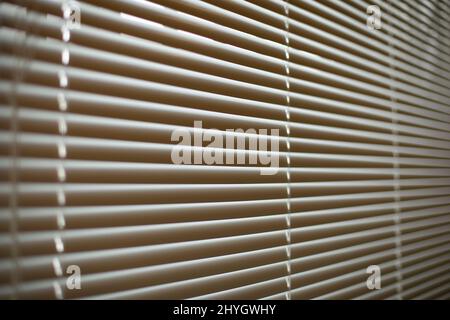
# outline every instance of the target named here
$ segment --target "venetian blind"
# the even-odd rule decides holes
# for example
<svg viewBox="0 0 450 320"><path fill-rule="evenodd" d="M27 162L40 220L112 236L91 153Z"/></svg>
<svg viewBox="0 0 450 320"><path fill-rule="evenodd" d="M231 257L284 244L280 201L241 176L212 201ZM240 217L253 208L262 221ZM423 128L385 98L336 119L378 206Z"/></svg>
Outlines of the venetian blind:
<svg viewBox="0 0 450 320"><path fill-rule="evenodd" d="M0 5L1 176L0 297L26 299L381 299L447 299L450 295L450 78L449 1L430 1L225 0L136 0L86 1L37 0L33 1L3 1ZM175 143L170 139L175 130L203 133L214 127L231 140L261 138L260 130L279 129L279 138L266 134L265 139L279 141L279 149L268 152L280 160L275 174L261 174L261 164L175 164L171 156ZM381 289L368 290L366 269L373 264L381 269ZM81 272L81 289L66 286L69 266L78 266ZM225 153L249 159L267 152L225 148ZM381 28L369 28L368 19L374 4L381 13ZM72 10L79 11L79 26L68 27ZM201 147L184 149L202 151L211 149L204 142ZM202 121L202 129L194 128L195 121Z"/></svg>

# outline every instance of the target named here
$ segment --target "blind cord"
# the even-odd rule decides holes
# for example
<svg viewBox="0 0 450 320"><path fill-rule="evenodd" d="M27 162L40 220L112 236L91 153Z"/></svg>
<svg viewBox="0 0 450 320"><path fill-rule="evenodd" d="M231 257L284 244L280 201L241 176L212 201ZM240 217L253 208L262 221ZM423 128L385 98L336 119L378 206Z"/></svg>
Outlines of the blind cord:
<svg viewBox="0 0 450 320"><path fill-rule="evenodd" d="M396 290L398 299L402 301L402 290L403 292L402 283L403 278L402 275L402 262L401 264L402 256L402 243L401 239L402 235L401 230L401 208L400 204L401 200L400 193L401 189L399 181L401 177L399 167L398 136L397 104L397 100L395 96L396 89L394 83L396 80L394 74L395 70L395 66L394 62L395 58L393 54L394 45L393 44L394 37L390 27L388 31L389 38L388 38L390 50L389 52L390 80L390 85L389 85L391 92L390 98L391 102L392 126L391 128L392 138L393 175L394 203L394 227L395 233L396 279Z"/></svg>
<svg viewBox="0 0 450 320"><path fill-rule="evenodd" d="M23 30L23 41L18 41L18 45L13 48L14 57L18 57L17 62L17 67L12 77L11 88L11 94L7 96L9 105L11 106L11 119L10 123L11 139L11 157L9 174L10 178L11 190L9 197L10 217L9 229L11 237L12 243L10 247L12 260L14 266L11 272L11 278L12 290L11 299L15 299L19 298L19 286L21 282L20 267L19 261L20 257L20 249L18 243L19 228L18 199L20 178L18 173L19 167L19 162L20 154L18 145L19 141L18 135L20 132L20 107L18 101L18 86L25 77L25 73L29 67L33 57L33 50L27 50L28 34L29 29L34 25L33 21L29 21L27 14L27 9L17 11L17 17L15 24L16 29ZM39 31L36 27L35 33Z"/></svg>
<svg viewBox="0 0 450 320"><path fill-rule="evenodd" d="M62 67L58 73L58 78L60 90L57 95L57 100L58 108L60 112L60 116L58 120L58 132L60 136L60 140L58 143L58 157L60 161L57 170L57 178L59 184L57 194L57 211L56 220L58 231L55 235L54 239L56 252L60 254L64 252L64 243L60 232L65 229L66 225L64 214L64 207L66 204L66 196L64 188L66 177L66 172L64 164L67 154L67 149L65 139L68 129L66 118L66 112L68 108L67 89L69 86L69 78L67 74L67 68L70 62L70 55L69 44L71 36L71 31L69 25L71 17L71 9L67 1L62 1L61 8L63 19L61 30L61 35L63 43L61 54L61 63ZM53 266L56 277L60 278L64 275L59 257L55 256L53 260ZM64 297L62 288L59 281L55 280L53 284L54 292L56 299L63 299Z"/></svg>
<svg viewBox="0 0 450 320"><path fill-rule="evenodd" d="M286 82L285 80L286 88L286 105L285 109L286 121L286 126L285 126L287 138L286 139L286 160L287 164L286 175L287 182L286 185L287 199L286 203L287 207L286 226L286 238L287 246L286 244L287 267L286 286L287 285L286 299L291 301L291 191L290 154L290 70L289 63L290 59L289 50L289 6L288 0L284 0L284 4L285 22L284 21L285 33L284 37L285 43L285 64Z"/></svg>
<svg viewBox="0 0 450 320"><path fill-rule="evenodd" d="M17 86L23 76L23 58L18 54L19 59L17 69L13 76L9 98L9 103L12 107L11 114L10 128L11 132L11 168L9 173L10 177L11 189L9 200L10 210L11 215L9 229L12 241L11 250L11 255L14 266L11 273L11 283L13 288L11 298L14 299L18 299L18 286L20 282L19 265L18 231L18 215L17 211L18 181L18 139L19 123L18 119L19 107L17 101Z"/></svg>

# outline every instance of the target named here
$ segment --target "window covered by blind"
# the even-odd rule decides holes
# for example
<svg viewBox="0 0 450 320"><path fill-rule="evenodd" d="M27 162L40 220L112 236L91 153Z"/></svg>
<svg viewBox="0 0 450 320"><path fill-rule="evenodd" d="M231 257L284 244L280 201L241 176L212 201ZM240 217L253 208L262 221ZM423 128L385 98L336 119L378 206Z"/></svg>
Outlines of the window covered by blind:
<svg viewBox="0 0 450 320"><path fill-rule="evenodd" d="M308 0L151 0L72 1L64 0L9 0L0 2L0 130L1 155L0 220L0 299L448 299L450 295L450 1L354 0L350 1ZM373 289L368 282L370 266L379 270L381 283Z"/></svg>

